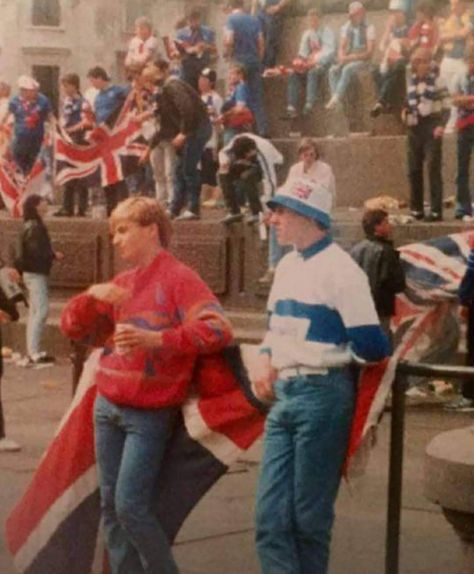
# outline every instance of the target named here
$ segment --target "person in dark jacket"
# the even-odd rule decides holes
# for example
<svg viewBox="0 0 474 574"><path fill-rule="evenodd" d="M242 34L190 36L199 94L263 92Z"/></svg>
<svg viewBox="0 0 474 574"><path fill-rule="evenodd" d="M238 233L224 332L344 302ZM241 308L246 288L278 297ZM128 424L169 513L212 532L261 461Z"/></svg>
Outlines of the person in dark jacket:
<svg viewBox="0 0 474 574"><path fill-rule="evenodd" d="M170 208L170 217L185 220L200 219L200 200L201 180L198 166L207 142L212 134L212 127L208 114L207 108L199 95L191 86L179 79L170 75L169 64L166 60L159 60L152 64L148 65L143 72L144 83L154 83L159 89L156 95L157 100L156 113L160 128L150 142L150 146L141 161L148 161L151 150L164 140L170 141L177 153L177 158L173 198ZM189 200L189 208L180 215L180 213Z"/></svg>
<svg viewBox="0 0 474 574"><path fill-rule="evenodd" d="M460 283L458 294L460 305L460 314L467 322L466 344L467 350L466 365L471 367L474 366L474 235L472 232L467 239L468 245L470 249L465 273ZM445 409L450 411L465 412L474 411L474 381L470 380L465 380L461 387L461 395L457 398L445 405Z"/></svg>
<svg viewBox="0 0 474 574"><path fill-rule="evenodd" d="M386 211L382 209L367 210L362 219L362 225L366 238L354 246L351 251L352 257L367 274L377 313L386 334L390 336L390 320L395 311L395 295L403 291L406 287L404 271L399 259L399 253L393 246L392 237L392 228Z"/></svg>
<svg viewBox="0 0 474 574"><path fill-rule="evenodd" d="M19 316L14 302L7 295L0 285L0 351L2 348L2 340L1 325L9 322L18 320ZM3 373L3 362L2 353L0 353L0 452L14 452L20 450L20 446L14 441L6 437L1 391L1 385ZM9 280L16 282L20 279L15 269L5 267L2 260L0 260L0 272L5 273L9 276Z"/></svg>
<svg viewBox="0 0 474 574"><path fill-rule="evenodd" d="M42 366L53 363L54 359L41 350L41 338L47 318L49 305L48 290L48 279L54 259L62 259L63 254L53 250L48 231L43 220L48 208L46 200L40 196L34 194L27 197L23 205L23 212L24 226L20 236L15 264L18 271L22 274L24 283L27 289L29 298L29 309L26 338L27 356L22 364L27 367Z"/></svg>

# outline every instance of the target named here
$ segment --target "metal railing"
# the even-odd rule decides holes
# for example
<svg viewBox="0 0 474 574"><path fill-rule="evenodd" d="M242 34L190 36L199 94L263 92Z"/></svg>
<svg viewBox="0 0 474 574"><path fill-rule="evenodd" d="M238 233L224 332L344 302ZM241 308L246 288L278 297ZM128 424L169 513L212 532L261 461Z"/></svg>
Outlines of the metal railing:
<svg viewBox="0 0 474 574"><path fill-rule="evenodd" d="M430 377L443 377L453 379L466 380L470 379L474 381L474 367L449 366L402 361L398 364L392 390L389 468L387 517L386 532L385 574L399 574L400 529L403 474L404 435L405 425L405 393L408 387L407 376Z"/></svg>

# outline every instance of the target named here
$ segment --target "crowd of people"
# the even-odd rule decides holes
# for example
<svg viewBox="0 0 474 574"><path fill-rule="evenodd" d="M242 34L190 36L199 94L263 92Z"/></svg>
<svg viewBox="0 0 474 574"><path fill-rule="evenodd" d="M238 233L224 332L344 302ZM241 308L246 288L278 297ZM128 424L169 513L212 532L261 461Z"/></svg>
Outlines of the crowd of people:
<svg viewBox="0 0 474 574"><path fill-rule="evenodd" d="M372 74L378 95L370 114L375 117L385 112L400 113L406 125L411 214L416 220L441 221L443 185L441 167L443 133L457 130L458 167L455 217L470 223L472 216L469 175L473 117L472 73L474 56L472 45L473 19L464 0L451 0L448 14L442 19L430 2L422 1L415 6L404 0L390 0L388 18L378 47L375 30L362 2L355 0L348 4L348 19L336 35L318 8L308 10L308 28L303 32L297 54L289 66L277 66L278 45L288 0L265 0L254 3L254 13L247 12L244 0L229 0L222 46L217 46L214 29L202 23L201 11L194 9L177 26L173 37L157 38L151 21L143 16L136 20L134 37L129 41L125 62L128 84L115 86L102 66L93 66L86 75L90 86L82 93L78 74L70 73L61 78L62 95L59 122L73 143L86 144L94 135L94 127L110 121L126 101L132 100L134 112L142 123L142 134L148 143L137 172L102 189L108 216L119 201L132 194L152 195L165 204L172 218L187 220L201 218L201 205L227 205L228 215L221 220L226 224L241 220L246 193L238 192L243 187L227 185L228 166L218 166L219 151L244 134L252 133L264 138L270 135L263 100L263 77L283 72L288 75L287 117L310 114L326 93L325 83L330 84L326 111L340 109L349 87L362 71ZM51 105L34 78L22 75L18 81L19 93L11 98L11 88L4 81L0 85L0 153L10 154L21 173L29 174L39 154L45 154L45 125L53 119ZM63 204L57 216L86 215L90 198L85 179L75 178L63 187ZM215 62L221 54L229 61L226 96L218 94ZM430 210L424 213L423 163L428 162ZM252 200L250 223L262 209ZM252 177L253 184L262 192L257 178ZM203 186L208 196L200 199Z"/></svg>

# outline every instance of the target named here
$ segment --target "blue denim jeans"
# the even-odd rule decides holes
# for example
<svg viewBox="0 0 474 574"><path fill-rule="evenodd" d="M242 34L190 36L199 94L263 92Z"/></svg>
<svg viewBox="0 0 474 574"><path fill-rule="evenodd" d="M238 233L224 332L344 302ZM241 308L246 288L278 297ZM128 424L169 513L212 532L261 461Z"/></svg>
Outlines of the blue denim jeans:
<svg viewBox="0 0 474 574"><path fill-rule="evenodd" d="M171 212L174 216L178 215L189 199L189 209L198 216L200 213L200 200L201 180L198 165L201 159L206 143L212 135L212 129L210 121L206 119L201 124L195 133L188 137L182 149L177 155L174 185L174 194L171 206Z"/></svg>
<svg viewBox="0 0 474 574"><path fill-rule="evenodd" d="M328 69L325 67L318 67L308 70L306 73L302 74L294 72L290 74L288 81L287 96L287 101L288 105L298 109L299 94L301 87L305 82L306 86L306 97L305 104L308 108L313 107L317 100L318 94L318 84Z"/></svg>
<svg viewBox="0 0 474 574"><path fill-rule="evenodd" d="M32 357L41 351L41 339L48 314L49 306L48 286L49 280L48 275L27 272L23 272L23 280L28 292L28 300L29 308L26 335L26 344L28 356Z"/></svg>
<svg viewBox="0 0 474 574"><path fill-rule="evenodd" d="M354 404L355 387L352 378L346 369L331 369L327 375L300 376L287 380L278 380L275 384L276 400L267 417L263 456L257 493L256 512L256 540L262 574L326 574L328 565L330 540L334 516L334 505L341 477L341 471L347 447Z"/></svg>
<svg viewBox="0 0 474 574"><path fill-rule="evenodd" d="M176 408L140 409L117 405L98 394L95 405L95 440L104 527L112 574L176 574L178 570L173 558L168 540L152 510L152 500L164 453L176 412Z"/></svg>
<svg viewBox="0 0 474 574"><path fill-rule="evenodd" d="M356 61L341 65L337 64L332 66L329 70L329 80L331 95L337 95L340 99L344 96L351 81L355 77L359 70L366 66L366 63L362 61Z"/></svg>

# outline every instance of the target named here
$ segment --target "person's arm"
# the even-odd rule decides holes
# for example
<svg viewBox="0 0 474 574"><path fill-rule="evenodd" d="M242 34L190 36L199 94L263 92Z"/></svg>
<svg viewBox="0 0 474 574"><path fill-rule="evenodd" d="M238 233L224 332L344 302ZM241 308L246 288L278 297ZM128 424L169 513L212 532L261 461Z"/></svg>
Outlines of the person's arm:
<svg viewBox="0 0 474 574"><path fill-rule="evenodd" d="M128 291L113 282L90 286L88 290L72 299L68 302L61 315L61 330L69 339L80 341L85 344L98 347L103 346L113 333L115 327L113 306L125 300L129 295Z"/></svg>
<svg viewBox="0 0 474 574"><path fill-rule="evenodd" d="M345 326L351 350L355 357L367 362L379 362L389 355L390 349L388 340L380 326L366 275L360 268L349 266L338 271L340 275L336 279L337 283L334 287L333 298L334 296L333 306L338 311Z"/></svg>

